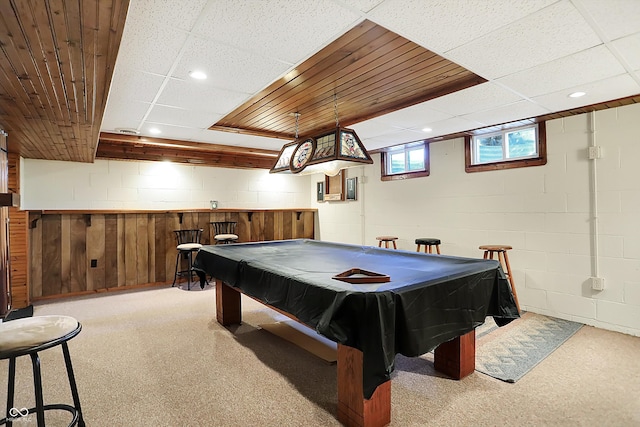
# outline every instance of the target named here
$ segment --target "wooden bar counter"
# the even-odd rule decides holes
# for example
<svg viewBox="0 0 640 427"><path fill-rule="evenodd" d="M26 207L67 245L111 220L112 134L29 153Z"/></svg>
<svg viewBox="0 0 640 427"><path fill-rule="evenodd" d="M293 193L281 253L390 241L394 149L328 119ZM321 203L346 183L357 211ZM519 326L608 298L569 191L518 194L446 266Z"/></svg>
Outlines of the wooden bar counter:
<svg viewBox="0 0 640 427"><path fill-rule="evenodd" d="M314 239L316 209L195 209L191 210L122 211L98 210L29 211L29 241L30 295L33 300L51 297L78 295L109 290L129 288L152 284L164 284L173 282L176 257L176 242L173 230L199 228L204 230L201 243L207 245L213 243L213 231L210 225L212 221L237 221L238 242L264 241L303 238Z"/></svg>

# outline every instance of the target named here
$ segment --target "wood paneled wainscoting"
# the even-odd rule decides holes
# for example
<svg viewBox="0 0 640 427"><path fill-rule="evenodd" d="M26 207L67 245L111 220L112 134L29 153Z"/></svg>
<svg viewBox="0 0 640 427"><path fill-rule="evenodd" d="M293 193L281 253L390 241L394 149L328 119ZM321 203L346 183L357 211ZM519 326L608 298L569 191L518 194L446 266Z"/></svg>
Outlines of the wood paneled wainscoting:
<svg viewBox="0 0 640 427"><path fill-rule="evenodd" d="M29 211L30 271L30 295L33 300L152 285L168 284L173 281L176 257L176 241L173 230L197 228L204 229L201 244L211 244L213 238L212 221L237 221L238 242L244 242L301 238L314 238L314 232L316 209L256 210L218 209L214 210L164 211Z"/></svg>

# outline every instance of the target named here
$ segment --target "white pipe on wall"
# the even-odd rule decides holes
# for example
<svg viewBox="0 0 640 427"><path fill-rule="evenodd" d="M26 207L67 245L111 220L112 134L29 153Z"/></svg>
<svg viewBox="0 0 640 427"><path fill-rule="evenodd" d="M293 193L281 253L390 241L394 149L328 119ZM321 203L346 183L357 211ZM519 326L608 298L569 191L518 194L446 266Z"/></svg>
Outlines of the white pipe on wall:
<svg viewBox="0 0 640 427"><path fill-rule="evenodd" d="M597 171L597 158L590 160L590 183L591 201L590 212L592 244L592 277L599 277L599 241L598 194ZM590 147L597 147L596 126L595 112L593 111L588 114Z"/></svg>

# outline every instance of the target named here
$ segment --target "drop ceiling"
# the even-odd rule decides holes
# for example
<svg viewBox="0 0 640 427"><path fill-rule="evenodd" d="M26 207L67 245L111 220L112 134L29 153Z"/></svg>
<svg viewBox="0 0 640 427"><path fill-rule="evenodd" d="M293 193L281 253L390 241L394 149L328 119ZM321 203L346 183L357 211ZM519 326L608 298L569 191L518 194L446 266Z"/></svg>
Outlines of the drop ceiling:
<svg viewBox="0 0 640 427"><path fill-rule="evenodd" d="M293 132L291 118L282 122L275 135L243 131L231 114L261 99L267 89L284 82L315 55L360 25L371 23L445 59L481 79L475 84L422 101L413 100L403 105L404 96L397 95L398 111L382 110L379 115L348 118L348 108L337 90L339 113L344 104L344 117L370 151L398 144L467 132L476 129L538 117L560 117L559 112L585 112L593 106L604 107L637 101L640 94L640 1L634 0L278 0L253 1L223 0L131 0L100 129L103 136L96 152L102 157L134 156L155 142L189 148L194 155L184 157L196 164L201 153L248 149L263 160L281 147ZM5 92L0 93L0 125L6 127L8 112ZM118 136L118 128L139 131L139 137ZM193 80L188 73L197 70L207 73L207 80ZM325 119L332 123L334 116L330 99ZM569 98L570 92L587 92L582 98ZM84 143L89 147L96 142L93 133ZM27 157L42 156L36 151L24 150ZM228 129L216 130L216 125L224 124ZM295 102L286 104L294 113ZM305 124L305 114L301 114L300 123ZM308 129L323 125L313 122ZM20 5L34 3L15 0Z"/></svg>

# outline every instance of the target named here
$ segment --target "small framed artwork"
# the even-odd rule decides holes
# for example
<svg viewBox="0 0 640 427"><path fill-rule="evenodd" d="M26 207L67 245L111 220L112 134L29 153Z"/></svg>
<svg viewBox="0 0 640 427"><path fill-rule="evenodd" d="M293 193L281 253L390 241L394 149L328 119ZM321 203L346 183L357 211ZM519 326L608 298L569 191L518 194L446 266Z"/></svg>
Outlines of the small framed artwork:
<svg viewBox="0 0 640 427"><path fill-rule="evenodd" d="M324 181L320 181L318 182L317 183L317 191L316 189L317 197L317 201L319 202L323 202L324 200L324 192L325 194L324 185Z"/></svg>
<svg viewBox="0 0 640 427"><path fill-rule="evenodd" d="M345 181L347 181L346 190L346 199L349 200L357 200L357 177L353 177L355 178L349 178Z"/></svg>

